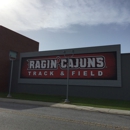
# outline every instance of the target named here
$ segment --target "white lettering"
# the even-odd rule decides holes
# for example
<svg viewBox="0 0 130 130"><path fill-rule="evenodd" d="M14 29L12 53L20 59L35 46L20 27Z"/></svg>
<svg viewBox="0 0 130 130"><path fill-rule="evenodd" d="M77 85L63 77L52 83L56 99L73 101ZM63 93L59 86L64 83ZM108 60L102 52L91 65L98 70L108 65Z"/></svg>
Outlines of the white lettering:
<svg viewBox="0 0 130 130"><path fill-rule="evenodd" d="M37 74L40 76L41 75L42 77L42 72L41 71Z"/></svg>
<svg viewBox="0 0 130 130"><path fill-rule="evenodd" d="M95 67L95 58L88 58L88 67L90 68L91 67Z"/></svg>
<svg viewBox="0 0 130 130"><path fill-rule="evenodd" d="M100 68L104 66L103 59L103 57L99 57L101 58L97 58L97 64L98 62L97 67L101 67Z"/></svg>
<svg viewBox="0 0 130 130"><path fill-rule="evenodd" d="M98 71L98 76L102 76L103 74L103 72L102 71Z"/></svg>
<svg viewBox="0 0 130 130"><path fill-rule="evenodd" d="M44 75L47 76L47 71L44 71Z"/></svg>
<svg viewBox="0 0 130 130"><path fill-rule="evenodd" d="M78 76L80 76L80 71L78 71Z"/></svg>
<svg viewBox="0 0 130 130"><path fill-rule="evenodd" d="M51 68L56 68L57 63L56 60L51 60Z"/></svg>
<svg viewBox="0 0 130 130"><path fill-rule="evenodd" d="M50 75L53 75L53 72L55 71L50 71Z"/></svg>
<svg viewBox="0 0 130 130"><path fill-rule="evenodd" d="M34 70L33 75L36 75L36 71L35 72Z"/></svg>
<svg viewBox="0 0 130 130"><path fill-rule="evenodd" d="M95 76L95 75L92 70L90 73L91 76Z"/></svg>
<svg viewBox="0 0 130 130"><path fill-rule="evenodd" d="M80 67L82 68L86 67L86 58L81 59L80 57Z"/></svg>
<svg viewBox="0 0 130 130"><path fill-rule="evenodd" d="M31 73L31 71L28 71L29 76Z"/></svg>
<svg viewBox="0 0 130 130"><path fill-rule="evenodd" d="M50 68L50 60L47 60L47 68Z"/></svg>
<svg viewBox="0 0 130 130"><path fill-rule="evenodd" d="M41 67L42 69L46 68L46 60L41 60Z"/></svg>
<svg viewBox="0 0 130 130"><path fill-rule="evenodd" d="M79 66L79 59L76 58L75 61L76 59L75 63L74 68L78 68Z"/></svg>
<svg viewBox="0 0 130 130"><path fill-rule="evenodd" d="M75 73L75 71L72 71L72 77Z"/></svg>
<svg viewBox="0 0 130 130"><path fill-rule="evenodd" d="M64 76L64 72L62 70L60 74L62 76Z"/></svg>
<svg viewBox="0 0 130 130"><path fill-rule="evenodd" d="M66 64L67 60L65 59L61 59L61 68L66 68L68 66Z"/></svg>
<svg viewBox="0 0 130 130"><path fill-rule="evenodd" d="M67 67L68 65L70 69L81 68L82 70L82 68L86 69L95 68L95 69L102 68L105 66L105 60L103 56L99 56L101 57L97 56L97 57L95 56L92 57L93 56L88 57L81 57L77 58L79 57L75 58L74 57L72 58L63 58L63 59L61 58L58 62L57 59L43 59L39 60L41 59L35 60L28 60L28 65L29 65L28 69L42 69L40 70L48 69L46 70L50 69L50 70L58 68L58 66L62 68L60 69L67 69Z"/></svg>
<svg viewBox="0 0 130 130"><path fill-rule="evenodd" d="M29 66L30 70L32 68L34 68L34 63L36 62L32 61L29 61Z"/></svg>
<svg viewBox="0 0 130 130"><path fill-rule="evenodd" d="M35 68L36 69L40 69L40 61L36 61Z"/></svg>
<svg viewBox="0 0 130 130"><path fill-rule="evenodd" d="M86 76L87 76L87 71L83 71L83 75Z"/></svg>
<svg viewBox="0 0 130 130"><path fill-rule="evenodd" d="M71 59L69 59L69 67L73 68L73 60Z"/></svg>

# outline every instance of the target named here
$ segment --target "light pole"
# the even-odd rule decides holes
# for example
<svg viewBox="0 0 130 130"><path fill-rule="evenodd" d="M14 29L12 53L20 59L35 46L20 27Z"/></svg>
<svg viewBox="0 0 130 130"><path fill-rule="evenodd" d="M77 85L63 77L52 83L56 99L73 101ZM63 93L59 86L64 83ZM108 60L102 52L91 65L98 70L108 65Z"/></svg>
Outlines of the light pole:
<svg viewBox="0 0 130 130"><path fill-rule="evenodd" d="M65 101L64 101L65 103L69 103L69 99L68 99L68 91L69 91L68 89L69 89L69 58L73 57L74 54L74 51L72 50L72 55L69 57L69 56L67 57L67 55L65 54L66 52L64 51L64 57L66 57L67 58L67 87L66 87L66 98ZM69 55L69 54L68 55Z"/></svg>
<svg viewBox="0 0 130 130"><path fill-rule="evenodd" d="M9 58L11 61L11 68L10 77L9 88L9 92L7 96L8 98L12 97L11 94L11 88L12 78L13 66L13 62L17 57L17 52L12 51L11 50L9 54Z"/></svg>
<svg viewBox="0 0 130 130"><path fill-rule="evenodd" d="M9 92L7 96L8 98L12 97L11 94L11 87L12 77L13 65L13 60L11 60L11 68L10 77L9 88Z"/></svg>

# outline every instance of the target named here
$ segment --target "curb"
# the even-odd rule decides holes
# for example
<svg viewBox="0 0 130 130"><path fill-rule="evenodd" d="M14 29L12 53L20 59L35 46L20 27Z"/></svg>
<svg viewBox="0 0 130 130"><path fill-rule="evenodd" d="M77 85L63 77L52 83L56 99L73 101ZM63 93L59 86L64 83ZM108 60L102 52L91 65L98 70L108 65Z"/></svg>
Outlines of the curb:
<svg viewBox="0 0 130 130"><path fill-rule="evenodd" d="M18 99L2 98L0 98L0 102L7 102L14 103L23 104L36 105L50 107L61 108L72 109L79 110L92 111L105 113L114 114L125 115L130 116L130 111L126 110L109 109L105 108L100 108L85 106L80 106L68 104L60 103L58 103L44 102L38 101L22 100Z"/></svg>

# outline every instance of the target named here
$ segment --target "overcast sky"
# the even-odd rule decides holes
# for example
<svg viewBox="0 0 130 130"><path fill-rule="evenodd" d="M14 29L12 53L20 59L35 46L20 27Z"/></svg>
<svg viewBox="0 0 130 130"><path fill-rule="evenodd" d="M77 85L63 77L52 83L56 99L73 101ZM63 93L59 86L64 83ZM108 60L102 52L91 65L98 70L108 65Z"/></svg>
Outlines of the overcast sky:
<svg viewBox="0 0 130 130"><path fill-rule="evenodd" d="M19 33L37 41L40 43L39 49L40 51L47 50L51 50L71 48L86 47L97 46L108 45L121 44L121 52L126 53L130 52L130 0L0 0L0 25L4 26Z"/></svg>

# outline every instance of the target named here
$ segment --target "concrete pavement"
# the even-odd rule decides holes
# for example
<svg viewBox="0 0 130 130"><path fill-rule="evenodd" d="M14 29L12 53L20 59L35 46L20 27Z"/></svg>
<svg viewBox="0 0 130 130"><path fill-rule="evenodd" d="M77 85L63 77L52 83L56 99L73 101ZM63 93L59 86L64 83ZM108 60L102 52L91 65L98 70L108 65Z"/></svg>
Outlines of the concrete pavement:
<svg viewBox="0 0 130 130"><path fill-rule="evenodd" d="M37 105L51 107L63 108L72 109L83 110L101 112L106 113L117 114L126 115L130 116L130 111L126 110L108 109L110 108L100 108L85 106L80 106L68 104L62 103L56 103L44 102L38 101L22 100L18 99L6 98L0 98L0 102L4 102L19 103L24 104Z"/></svg>

